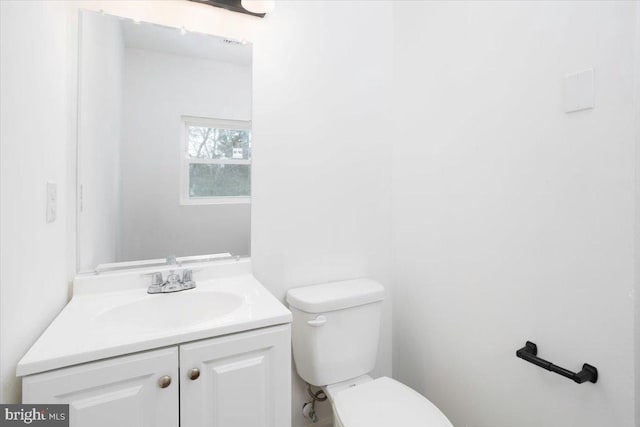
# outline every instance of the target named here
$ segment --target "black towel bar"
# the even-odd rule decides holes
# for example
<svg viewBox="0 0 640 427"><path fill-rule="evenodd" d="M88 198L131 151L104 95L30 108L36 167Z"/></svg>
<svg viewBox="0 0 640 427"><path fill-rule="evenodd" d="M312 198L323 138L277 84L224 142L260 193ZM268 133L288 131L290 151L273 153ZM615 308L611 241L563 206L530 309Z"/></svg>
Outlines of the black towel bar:
<svg viewBox="0 0 640 427"><path fill-rule="evenodd" d="M552 372L556 373L572 380L579 384L589 381L596 384L598 377L598 373L597 368L588 364L583 364L582 370L577 373L567 370L541 358L537 357L537 344L527 341L524 347L516 351L517 357Z"/></svg>

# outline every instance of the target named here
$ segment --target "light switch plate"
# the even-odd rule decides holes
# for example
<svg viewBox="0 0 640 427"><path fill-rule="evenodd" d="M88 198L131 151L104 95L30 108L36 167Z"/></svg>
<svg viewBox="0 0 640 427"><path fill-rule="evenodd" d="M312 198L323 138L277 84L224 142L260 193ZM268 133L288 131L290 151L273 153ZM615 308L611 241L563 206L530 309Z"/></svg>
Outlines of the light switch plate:
<svg viewBox="0 0 640 427"><path fill-rule="evenodd" d="M57 183L49 181L47 184L47 190L46 213L46 220L48 224L56 220L57 212Z"/></svg>
<svg viewBox="0 0 640 427"><path fill-rule="evenodd" d="M591 68L580 72L569 74L565 76L565 83L564 87L565 91L564 95L565 105L565 112L568 113L594 108L594 72L593 68Z"/></svg>

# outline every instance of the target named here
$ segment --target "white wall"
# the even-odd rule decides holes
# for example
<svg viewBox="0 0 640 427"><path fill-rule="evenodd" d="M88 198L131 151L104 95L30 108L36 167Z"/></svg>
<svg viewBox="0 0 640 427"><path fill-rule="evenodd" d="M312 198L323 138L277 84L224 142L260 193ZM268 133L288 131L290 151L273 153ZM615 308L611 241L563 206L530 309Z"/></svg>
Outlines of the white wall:
<svg viewBox="0 0 640 427"><path fill-rule="evenodd" d="M634 2L395 2L397 113L393 182L394 316L394 375L425 394L447 414L456 427L568 427L634 426L633 292L634 180L633 50L635 17ZM539 355L567 368L579 369L584 362L597 366L601 375L597 384L578 385L514 357L526 339L538 343ZM567 115L563 111L563 75L595 66L596 109Z"/></svg>
<svg viewBox="0 0 640 427"><path fill-rule="evenodd" d="M78 77L80 111L78 118L78 137L81 142L78 153L83 200L82 209L78 214L78 223L79 267L80 271L91 270L101 263L115 262L117 255L120 206L120 175L119 170L120 160L124 44L119 19L94 13L84 13L80 21L82 41L79 45L80 56Z"/></svg>
<svg viewBox="0 0 640 427"><path fill-rule="evenodd" d="M67 301L69 281L72 273L69 267L75 265L74 241L75 215L67 202L74 199L75 117L75 39L77 19L65 4L51 2L1 1L0 7L0 245L0 402L17 402L20 398L20 382L15 376L15 367L18 361ZM47 224L45 220L46 181L56 181L58 194L57 221Z"/></svg>
<svg viewBox="0 0 640 427"><path fill-rule="evenodd" d="M121 157L121 226L119 234L118 260L123 261L216 253L228 252L241 255L250 254L250 204L180 205L181 143L183 129L181 116L209 117L233 120L251 120L251 67L243 65L126 47L124 60L123 119Z"/></svg>

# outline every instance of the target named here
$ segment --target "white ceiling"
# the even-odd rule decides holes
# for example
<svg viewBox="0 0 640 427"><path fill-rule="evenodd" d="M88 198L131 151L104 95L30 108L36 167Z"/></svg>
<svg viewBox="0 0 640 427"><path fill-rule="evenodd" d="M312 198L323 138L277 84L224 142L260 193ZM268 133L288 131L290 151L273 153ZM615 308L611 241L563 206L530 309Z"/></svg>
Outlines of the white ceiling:
<svg viewBox="0 0 640 427"><path fill-rule="evenodd" d="M250 43L245 44L211 35L190 32L143 22L139 23L126 19L121 19L121 25L124 43L125 47L143 49L178 55L201 58L244 65L251 65L252 47Z"/></svg>

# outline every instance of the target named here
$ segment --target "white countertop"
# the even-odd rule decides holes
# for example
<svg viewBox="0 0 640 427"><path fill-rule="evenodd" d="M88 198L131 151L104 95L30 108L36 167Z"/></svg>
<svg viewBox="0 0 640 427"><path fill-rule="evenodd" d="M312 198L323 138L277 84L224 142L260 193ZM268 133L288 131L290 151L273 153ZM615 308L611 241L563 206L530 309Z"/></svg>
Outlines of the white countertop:
<svg viewBox="0 0 640 427"><path fill-rule="evenodd" d="M243 265L233 265L232 276L202 279L194 272L197 288L169 294L146 294L146 283L142 287L138 272L131 290L122 284L123 274L93 279L76 281L73 298L40 337L18 364L16 372L19 377L91 361L218 336L291 322L291 312L282 304L250 274L250 260ZM192 311L208 307L205 300L214 301L218 295L226 298L219 298L235 302L230 312L212 310L210 316L200 314L191 321L181 321L194 317ZM118 285L109 288L109 282L118 281ZM221 301L218 305L224 308L225 302Z"/></svg>

